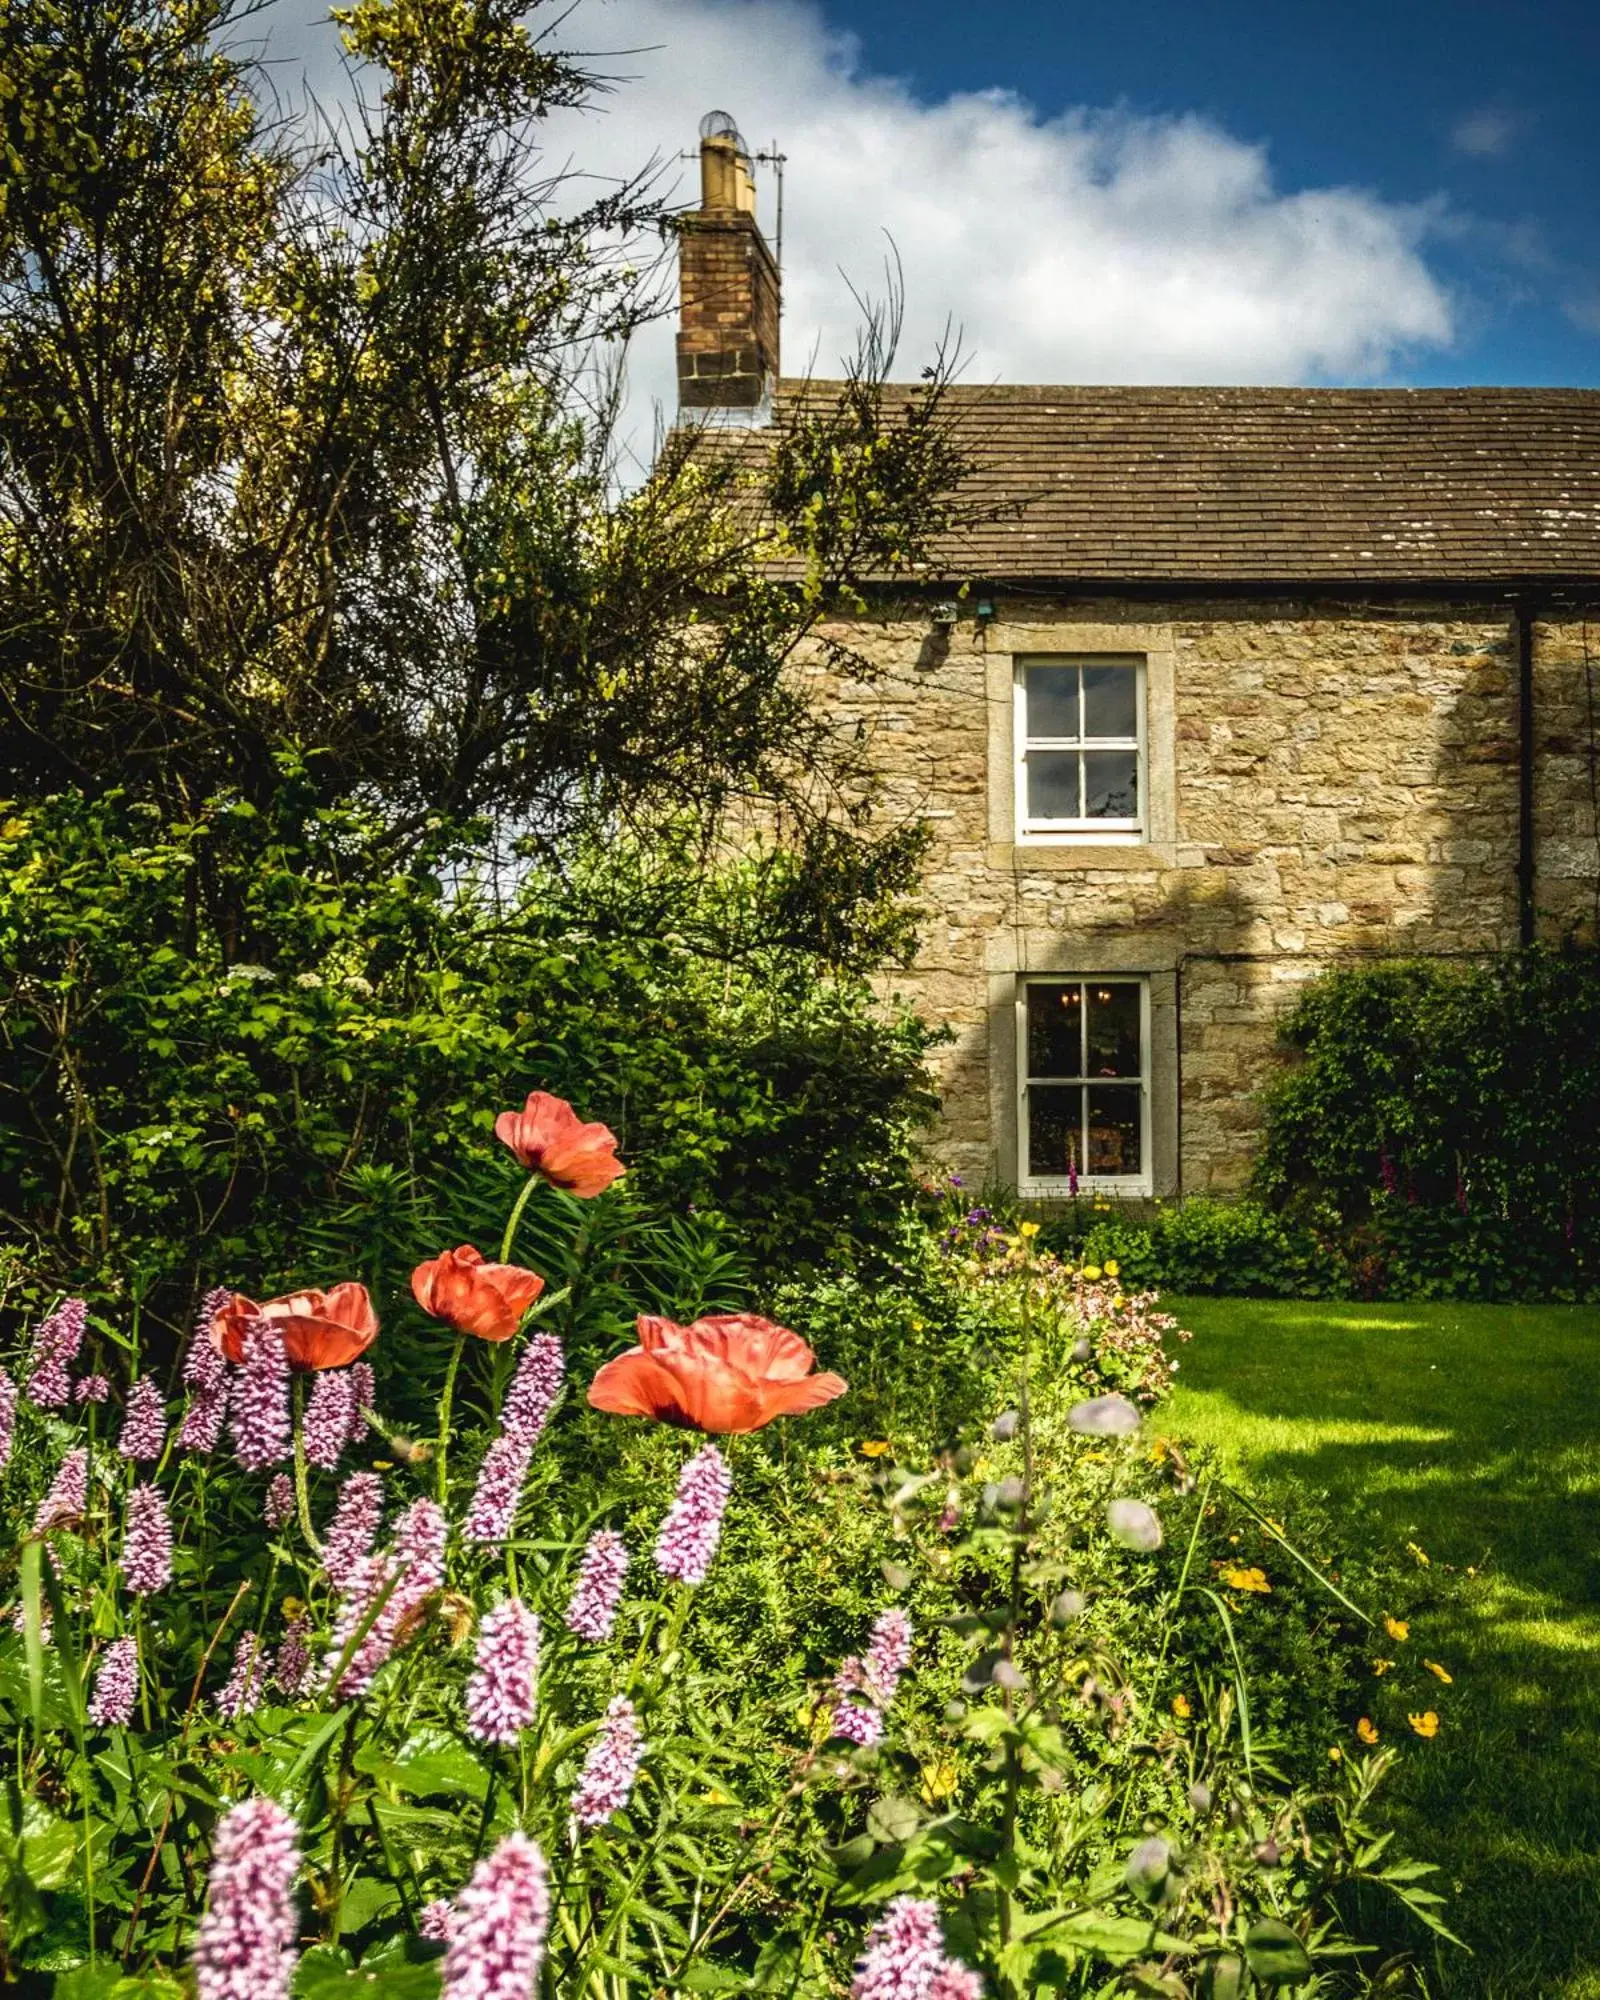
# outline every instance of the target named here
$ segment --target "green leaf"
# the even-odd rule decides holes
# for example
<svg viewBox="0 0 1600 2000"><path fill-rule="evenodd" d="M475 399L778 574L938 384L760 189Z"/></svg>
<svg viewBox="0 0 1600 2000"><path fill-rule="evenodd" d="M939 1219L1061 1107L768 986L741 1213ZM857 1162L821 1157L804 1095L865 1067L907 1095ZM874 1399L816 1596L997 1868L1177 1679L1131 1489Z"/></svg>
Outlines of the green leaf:
<svg viewBox="0 0 1600 2000"><path fill-rule="evenodd" d="M1297 1983L1309 1977L1313 1969L1311 1959L1302 1940L1286 1925L1276 1919L1263 1919L1252 1926L1245 1938L1245 1955L1252 1973L1258 1981L1268 1985Z"/></svg>
<svg viewBox="0 0 1600 2000"><path fill-rule="evenodd" d="M891 1795L877 1798L868 1810L867 1830L877 1842L888 1844L908 1841L917 1831L921 1822L921 1815L916 1805L909 1799L902 1796Z"/></svg>

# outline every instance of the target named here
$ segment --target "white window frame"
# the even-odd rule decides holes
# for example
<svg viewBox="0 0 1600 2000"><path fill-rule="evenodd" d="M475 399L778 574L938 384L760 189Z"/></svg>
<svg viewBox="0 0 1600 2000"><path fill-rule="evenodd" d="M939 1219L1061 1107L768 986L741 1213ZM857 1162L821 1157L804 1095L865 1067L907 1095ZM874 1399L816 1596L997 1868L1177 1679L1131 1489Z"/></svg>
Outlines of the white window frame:
<svg viewBox="0 0 1600 2000"><path fill-rule="evenodd" d="M1018 1138L1017 1185L1020 1195L1044 1198L1070 1198L1072 1189L1066 1176L1042 1177L1030 1174L1030 1083L1094 1083L1094 1078L1029 1077L1027 999L1029 987L1079 985L1086 988L1097 983L1137 984L1140 994L1140 1064L1139 1087L1141 1172L1131 1175L1079 1174L1078 1193L1147 1197L1153 1194L1151 1091L1151 983L1148 974L1065 971L1018 979L1016 997L1017 1131Z"/></svg>
<svg viewBox="0 0 1600 2000"><path fill-rule="evenodd" d="M1020 655L1015 661L1013 714L1015 837L1020 844L1136 844L1146 840L1149 821L1149 761L1147 745L1147 656L1143 654L1076 653ZM1101 665L1130 669L1135 675L1135 736L1112 738L1031 738L1027 728L1027 673L1033 667L1092 666ZM1140 812L1133 818L1031 819L1028 814L1027 758L1030 751L1083 752L1088 749L1134 750Z"/></svg>

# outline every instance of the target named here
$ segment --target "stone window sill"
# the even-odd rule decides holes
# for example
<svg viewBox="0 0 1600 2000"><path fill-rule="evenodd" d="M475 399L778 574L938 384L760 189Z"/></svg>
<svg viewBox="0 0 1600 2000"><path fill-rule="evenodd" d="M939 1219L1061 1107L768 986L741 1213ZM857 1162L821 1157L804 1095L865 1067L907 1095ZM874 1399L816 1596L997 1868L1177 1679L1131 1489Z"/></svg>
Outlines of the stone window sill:
<svg viewBox="0 0 1600 2000"><path fill-rule="evenodd" d="M989 843L985 857L989 868L1009 873L1076 873L1112 869L1152 871L1170 869L1176 865L1176 855L1169 846L1146 843L1068 842Z"/></svg>

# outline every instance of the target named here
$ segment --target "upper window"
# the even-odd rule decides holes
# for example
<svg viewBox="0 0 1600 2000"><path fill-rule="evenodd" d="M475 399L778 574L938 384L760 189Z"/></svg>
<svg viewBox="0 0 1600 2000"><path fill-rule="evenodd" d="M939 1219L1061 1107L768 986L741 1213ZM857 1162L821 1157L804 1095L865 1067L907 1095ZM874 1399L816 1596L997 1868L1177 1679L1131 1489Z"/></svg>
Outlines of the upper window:
<svg viewBox="0 0 1600 2000"><path fill-rule="evenodd" d="M1144 662L1130 655L1020 660L1016 678L1016 795L1019 838L1137 839L1145 829Z"/></svg>
<svg viewBox="0 0 1600 2000"><path fill-rule="evenodd" d="M1019 1180L1024 1192L1076 1193L1081 1185L1132 1194L1149 1192L1149 993L1146 979L1101 977L1085 979L1031 979L1023 983L1019 997Z"/></svg>

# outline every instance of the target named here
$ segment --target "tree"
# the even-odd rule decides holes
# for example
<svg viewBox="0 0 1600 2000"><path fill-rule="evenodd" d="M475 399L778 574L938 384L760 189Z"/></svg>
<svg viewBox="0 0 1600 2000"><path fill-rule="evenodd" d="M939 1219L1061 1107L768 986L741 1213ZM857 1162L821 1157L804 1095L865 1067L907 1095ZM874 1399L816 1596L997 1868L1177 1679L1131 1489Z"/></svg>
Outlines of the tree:
<svg viewBox="0 0 1600 2000"><path fill-rule="evenodd" d="M180 823L220 796L265 805L289 760L326 805L375 808L395 858L438 850L441 826L481 847L487 829L557 856L588 835L676 822L709 846L754 802L787 857L773 908L830 951L852 951L852 922L912 880L917 829L871 829L871 752L811 704L797 660L819 653L832 672L865 674L866 662L822 625L867 583L924 573L935 540L960 522L962 461L937 365L912 389L887 388L888 342L869 338L845 396L811 406L767 454L680 439L637 491L614 481L606 360L657 304L649 238L671 221L644 180L579 206L539 152L545 115L587 101L598 81L529 30L520 0L362 0L336 11L350 59L352 110L271 117L262 73L237 45L250 13L238 0L15 0L0 24L0 698L6 715L0 784L20 798L59 788L127 792Z"/></svg>

